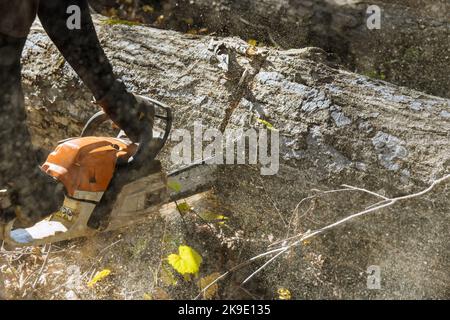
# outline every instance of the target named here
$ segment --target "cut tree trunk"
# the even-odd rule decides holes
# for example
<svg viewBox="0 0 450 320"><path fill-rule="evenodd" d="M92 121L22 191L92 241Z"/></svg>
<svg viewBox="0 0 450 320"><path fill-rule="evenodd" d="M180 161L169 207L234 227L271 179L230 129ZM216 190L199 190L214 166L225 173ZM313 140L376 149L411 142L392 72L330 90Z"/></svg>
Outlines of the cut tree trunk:
<svg viewBox="0 0 450 320"><path fill-rule="evenodd" d="M296 205L314 189L326 190L337 189L343 183L365 188L392 197L420 190L450 171L450 101L338 69L327 61L327 54L318 48L282 50L258 48L256 52L239 38L216 38L208 36L194 36L140 26L110 25L96 21L101 41L117 72L132 91L159 99L172 107L175 114L175 129L193 130L193 121L201 121L206 128L263 128L262 119L272 124L280 133L280 171L272 176L261 176L258 165L223 165L217 170L215 191L230 219L231 230L244 238L237 242L236 256L227 256L231 263L237 263L263 251L270 241L329 224L379 200L358 192L343 192L328 196L322 200L307 202L294 212ZM312 240L311 244L277 260L249 284L248 289L268 297L280 286L289 287L296 298L445 298L448 279L448 245L450 201L448 188L445 184L418 200L412 200L347 224ZM50 149L58 140L79 134L82 124L95 111L90 103L91 95L56 50L39 25L35 24L25 48L23 74L30 124L36 144ZM368 265L381 266L382 290L366 290L366 272ZM161 157L168 170L177 166L170 162L170 149L178 143L170 142ZM236 273L237 281L247 274Z"/></svg>

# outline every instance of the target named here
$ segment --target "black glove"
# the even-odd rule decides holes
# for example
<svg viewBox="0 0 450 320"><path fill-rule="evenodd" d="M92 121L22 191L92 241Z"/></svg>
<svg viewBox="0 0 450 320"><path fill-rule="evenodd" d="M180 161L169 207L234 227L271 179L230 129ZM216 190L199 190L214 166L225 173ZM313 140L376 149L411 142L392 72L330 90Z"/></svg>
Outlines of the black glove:
<svg viewBox="0 0 450 320"><path fill-rule="evenodd" d="M127 91L125 85L120 81L116 81L108 93L101 99L96 101L116 125L125 132L128 137L134 142L139 142L141 135L150 133L153 127L155 111L153 107L146 100L132 94Z"/></svg>

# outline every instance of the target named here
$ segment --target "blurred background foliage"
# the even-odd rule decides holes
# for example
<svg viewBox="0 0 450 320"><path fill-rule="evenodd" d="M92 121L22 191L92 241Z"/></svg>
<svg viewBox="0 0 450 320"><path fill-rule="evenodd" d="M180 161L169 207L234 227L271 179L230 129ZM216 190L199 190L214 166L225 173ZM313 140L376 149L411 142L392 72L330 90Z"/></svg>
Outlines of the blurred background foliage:
<svg viewBox="0 0 450 320"><path fill-rule="evenodd" d="M172 29L191 34L204 34L208 33L208 29L203 27L201 23L189 17L177 18L174 17L174 8L178 7L178 1L168 0L89 0L91 7L95 12L108 17L114 21L129 21L153 26L159 28Z"/></svg>

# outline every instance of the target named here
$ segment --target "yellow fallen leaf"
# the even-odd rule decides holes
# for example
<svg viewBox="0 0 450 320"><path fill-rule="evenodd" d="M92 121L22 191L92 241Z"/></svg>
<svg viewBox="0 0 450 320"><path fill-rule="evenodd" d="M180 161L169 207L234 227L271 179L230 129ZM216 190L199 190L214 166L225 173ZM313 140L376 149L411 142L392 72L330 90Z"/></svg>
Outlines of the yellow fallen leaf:
<svg viewBox="0 0 450 320"><path fill-rule="evenodd" d="M168 188L176 192L180 192L181 190L181 184L177 181L173 180L169 180L167 184Z"/></svg>
<svg viewBox="0 0 450 320"><path fill-rule="evenodd" d="M144 293L143 298L145 300L153 300L153 299L152 295L148 293Z"/></svg>
<svg viewBox="0 0 450 320"><path fill-rule="evenodd" d="M291 293L288 289L284 288L280 288L279 290L278 288L278 293L280 301L281 300L291 300L291 297L292 299Z"/></svg>
<svg viewBox="0 0 450 320"><path fill-rule="evenodd" d="M124 25L131 26L140 25L140 23L136 21L132 21L120 19L116 19L110 18L100 21L104 24L109 25Z"/></svg>
<svg viewBox="0 0 450 320"><path fill-rule="evenodd" d="M247 50L246 51L246 55L252 57L250 56L254 56L257 55L257 51L255 47L253 46L249 46Z"/></svg>
<svg viewBox="0 0 450 320"><path fill-rule="evenodd" d="M198 215L204 220L210 222L217 222L222 225L223 224L228 220L229 220L229 218L223 215L217 214L210 212L203 212Z"/></svg>
<svg viewBox="0 0 450 320"><path fill-rule="evenodd" d="M198 287L202 290L203 290L220 276L220 273L217 272L202 278L198 281ZM203 292L203 295L204 299L211 299L215 297L218 291L218 283L215 283L208 288L208 289Z"/></svg>
<svg viewBox="0 0 450 320"><path fill-rule="evenodd" d="M179 213L184 214L192 210L191 206L186 202L182 202L184 203L180 203L177 205L177 209L181 212Z"/></svg>
<svg viewBox="0 0 450 320"><path fill-rule="evenodd" d="M109 276L111 272L112 271L108 269L104 269L104 270L97 272L93 278L88 283L88 287L92 287L98 282L102 280L108 276Z"/></svg>
<svg viewBox="0 0 450 320"><path fill-rule="evenodd" d="M253 39L249 39L247 42L248 44L254 47L256 47L258 42L256 41L258 40Z"/></svg>
<svg viewBox="0 0 450 320"><path fill-rule="evenodd" d="M148 5L144 5L143 7L142 5L142 10L146 13L152 13L154 12L154 8L152 6Z"/></svg>
<svg viewBox="0 0 450 320"><path fill-rule="evenodd" d="M199 253L194 250L194 249L190 247L185 245L181 245L178 249L179 253L177 254L170 254L167 259L169 264L179 273L182 275L189 274L198 274L200 266L202 262L202 258Z"/></svg>
<svg viewBox="0 0 450 320"><path fill-rule="evenodd" d="M278 131L278 130L274 128L272 124L265 120L258 118L256 120L267 127L270 130L274 131Z"/></svg>

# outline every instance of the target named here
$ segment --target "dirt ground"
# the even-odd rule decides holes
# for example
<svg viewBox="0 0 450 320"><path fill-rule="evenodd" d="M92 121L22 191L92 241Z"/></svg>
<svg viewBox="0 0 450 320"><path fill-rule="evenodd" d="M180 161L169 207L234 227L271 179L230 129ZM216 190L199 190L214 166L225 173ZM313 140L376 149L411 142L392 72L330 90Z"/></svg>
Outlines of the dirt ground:
<svg viewBox="0 0 450 320"><path fill-rule="evenodd" d="M209 192L202 195L200 200L195 197L185 200L193 209L189 212L183 212L183 218L178 210L173 206L163 210L161 216L150 218L148 222L116 232L109 232L95 237L70 241L38 247L9 250L3 247L0 252L0 267L4 285L2 297L8 299L179 299L193 299L200 291L199 281L205 277L217 275L233 265L233 259L227 259L228 255L235 256L234 260L238 260L237 244L244 240L240 231L236 231L232 218L229 223L209 222L201 217L203 212L212 212L218 210L217 198ZM198 251L203 257L200 273L190 279L180 276L167 262L167 255L177 252L177 247L182 244L186 244ZM208 298L232 297L246 299L257 298L244 288L228 283L226 287L220 285ZM111 270L110 275L92 287L88 285L97 272L105 269Z"/></svg>
<svg viewBox="0 0 450 320"><path fill-rule="evenodd" d="M215 193L211 191L185 200L189 205L190 211L179 211L172 205L164 207L159 216L150 217L148 222L116 232L108 232L89 239L81 239L39 247L0 251L0 266L4 287L1 293L5 299L192 299L200 293L202 279L208 283L226 271L256 255L274 248L279 241L302 230L305 224L318 225L330 218L321 216L320 212L330 206L338 207L340 201L356 201L353 196L342 196L313 200L298 214L291 214L289 228L277 227L274 223L277 213L272 210L255 211L250 207L247 212L236 212L237 208L227 208ZM450 297L448 289L448 250L440 243L426 243L421 236L409 238L404 232L389 233L410 225L412 232L426 233L434 229L414 212L423 206L427 207L431 198L448 193L448 187L442 186L427 198L405 206L402 219L394 218L399 207L376 214L312 239L290 250L245 284L242 281L267 260L263 260L248 264L218 282L202 299L283 299L280 289L287 291L290 299L441 299ZM194 248L203 258L198 275L187 278L178 274L167 262L167 255L177 252L178 246L183 244ZM367 286L367 266L377 263L380 255L385 257L382 264L382 290L369 290ZM220 222L204 220L206 211L218 213L228 218ZM97 272L107 269L112 273L92 286L88 285ZM393 224L382 234L367 227L374 223ZM448 217L442 216L442 231L448 230ZM370 197L361 197L354 204L370 203ZM262 200L263 207L270 206Z"/></svg>

